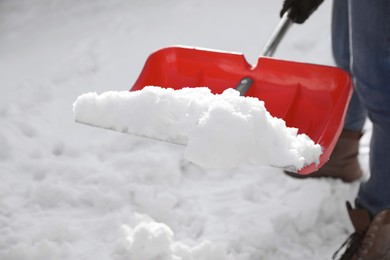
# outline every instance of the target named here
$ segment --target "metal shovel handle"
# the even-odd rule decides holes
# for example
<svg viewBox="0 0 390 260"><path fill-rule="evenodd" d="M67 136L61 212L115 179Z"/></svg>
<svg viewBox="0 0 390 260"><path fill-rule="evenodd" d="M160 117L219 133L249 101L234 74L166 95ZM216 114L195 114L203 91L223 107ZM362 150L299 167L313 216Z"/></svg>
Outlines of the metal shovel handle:
<svg viewBox="0 0 390 260"><path fill-rule="evenodd" d="M289 16L291 9L288 9L283 15L277 26L271 35L271 36L268 40L261 54L261 57L271 57L276 50L276 49L283 37L286 33L287 31L293 23ZM245 96L245 95L253 83L254 81L251 77L246 77L242 79L241 80L235 88L238 92L239 91L241 96Z"/></svg>
<svg viewBox="0 0 390 260"><path fill-rule="evenodd" d="M261 56L271 57L276 50L276 49L283 37L286 33L287 31L293 23L293 22L289 16L291 9L288 9L283 15L277 26L271 35L266 44L261 54Z"/></svg>

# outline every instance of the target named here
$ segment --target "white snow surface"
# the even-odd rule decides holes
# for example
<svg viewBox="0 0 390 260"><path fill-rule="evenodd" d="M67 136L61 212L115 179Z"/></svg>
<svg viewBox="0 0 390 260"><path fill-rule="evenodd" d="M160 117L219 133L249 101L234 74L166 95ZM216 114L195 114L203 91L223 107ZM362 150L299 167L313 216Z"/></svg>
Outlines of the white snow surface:
<svg viewBox="0 0 390 260"><path fill-rule="evenodd" d="M306 134L298 134L298 129L287 127L284 120L272 116L266 109L264 103L257 98L240 96L239 92L233 89L227 89L221 94L214 95L209 88L204 87L196 88L185 88L177 90L152 86L148 86L143 89L135 92L123 91L110 91L99 95L94 92L89 92L78 97L73 106L76 121L113 130L185 145L184 158L205 168L214 168L227 169L239 166L244 162L248 162L258 165L265 165L289 169L296 171L307 165L318 163L321 152L321 146L314 143Z"/></svg>
<svg viewBox="0 0 390 260"><path fill-rule="evenodd" d="M177 44L245 53L248 60L253 63L279 19L278 14L283 1L250 0L246 1L206 0L142 0L124 1L120 0L74 1L48 0L2 0L0 4L0 80L1 84L0 109L0 259L9 260L73 259L94 260L179 260L328 259L352 230L345 209L345 201L354 199L359 183L345 184L340 181L320 179L299 180L288 177L280 169L243 163L230 169L206 169L184 159L182 150L177 146L74 123L72 104L80 94L89 92L128 91L136 80L148 55L161 48ZM274 56L283 59L332 65L330 49L330 1L325 1L306 24L292 27ZM366 175L368 166L367 159L370 127L368 126L361 148L361 159Z"/></svg>

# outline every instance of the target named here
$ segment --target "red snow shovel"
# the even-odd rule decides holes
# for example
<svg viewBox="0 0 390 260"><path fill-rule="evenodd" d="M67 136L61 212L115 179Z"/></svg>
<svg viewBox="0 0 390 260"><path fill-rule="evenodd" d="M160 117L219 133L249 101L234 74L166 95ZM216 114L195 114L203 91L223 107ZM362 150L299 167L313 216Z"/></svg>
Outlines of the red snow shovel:
<svg viewBox="0 0 390 260"><path fill-rule="evenodd" d="M242 95L254 97L264 101L267 109L274 117L282 118L288 127L298 128L298 132L306 134L316 143L320 144L323 149L319 164L310 164L297 172L301 174L309 174L319 169L328 159L341 132L348 103L352 94L352 82L349 74L338 68L326 66L279 60L270 58L285 33L292 23L286 12L269 40L256 65L250 65L242 54L188 47L170 47L159 50L149 56L139 77L130 91L140 90L146 86L157 86L176 89L180 89L184 87L209 87L214 94L222 93L226 88L236 88Z"/></svg>

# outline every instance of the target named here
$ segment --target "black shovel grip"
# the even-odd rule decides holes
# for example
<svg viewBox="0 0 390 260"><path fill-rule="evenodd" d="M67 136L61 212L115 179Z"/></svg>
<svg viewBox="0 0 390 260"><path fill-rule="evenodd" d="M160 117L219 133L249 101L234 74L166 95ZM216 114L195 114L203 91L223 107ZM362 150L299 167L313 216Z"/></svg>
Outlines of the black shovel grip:
<svg viewBox="0 0 390 260"><path fill-rule="evenodd" d="M282 9L280 13L281 18L287 10L290 10L289 17L294 23L303 24L310 16L319 6L323 1L324 0L285 0Z"/></svg>

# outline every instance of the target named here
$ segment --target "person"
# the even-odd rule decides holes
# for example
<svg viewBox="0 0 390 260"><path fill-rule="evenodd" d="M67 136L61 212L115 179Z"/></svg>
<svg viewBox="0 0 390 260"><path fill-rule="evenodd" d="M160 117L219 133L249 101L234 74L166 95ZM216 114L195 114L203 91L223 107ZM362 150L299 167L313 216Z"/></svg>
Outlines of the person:
<svg viewBox="0 0 390 260"><path fill-rule="evenodd" d="M332 35L332 50L336 65L350 73L353 79L354 91L346 113L345 121L343 130L329 160L319 171L307 177L328 177L339 178L346 182L359 181L362 174L358 159L359 141L362 135L366 117L372 122L372 132L369 157L370 178L366 182L362 182L359 189L354 208L347 202L348 213L355 230L342 246L345 250L340 259L365 260L390 260L390 0L334 0L333 4L331 29ZM289 16L294 23L303 24L318 7L324 0L285 0L280 14L282 15L289 9ZM338 251L334 257L338 256Z"/></svg>

